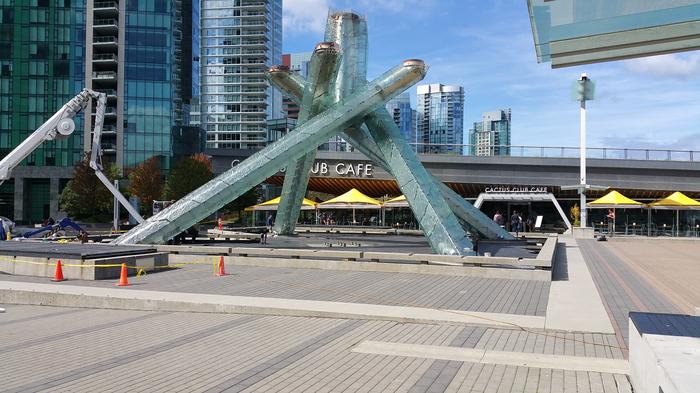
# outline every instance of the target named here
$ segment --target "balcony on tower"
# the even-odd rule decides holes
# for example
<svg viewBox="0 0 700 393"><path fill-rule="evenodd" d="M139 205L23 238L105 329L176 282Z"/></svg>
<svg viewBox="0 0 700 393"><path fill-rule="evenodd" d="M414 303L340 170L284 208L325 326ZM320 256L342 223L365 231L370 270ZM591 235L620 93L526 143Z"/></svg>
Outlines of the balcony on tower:
<svg viewBox="0 0 700 393"><path fill-rule="evenodd" d="M100 18L113 18L118 16L119 12L118 7L118 3L115 1L95 1L93 8L95 19Z"/></svg>

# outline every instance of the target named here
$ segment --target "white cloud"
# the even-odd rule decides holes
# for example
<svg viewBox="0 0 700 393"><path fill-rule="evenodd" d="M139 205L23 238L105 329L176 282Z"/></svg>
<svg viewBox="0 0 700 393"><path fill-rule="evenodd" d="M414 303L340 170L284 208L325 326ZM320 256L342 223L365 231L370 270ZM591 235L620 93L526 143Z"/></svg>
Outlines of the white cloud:
<svg viewBox="0 0 700 393"><path fill-rule="evenodd" d="M624 63L627 69L633 72L647 76L673 77L678 78L684 78L700 74L700 54L696 53L682 55L680 54L673 54L656 56L630 60Z"/></svg>
<svg viewBox="0 0 700 393"><path fill-rule="evenodd" d="M320 33L324 32L326 19L329 7L329 0L285 0L283 3L283 27L285 31L294 32L311 32Z"/></svg>

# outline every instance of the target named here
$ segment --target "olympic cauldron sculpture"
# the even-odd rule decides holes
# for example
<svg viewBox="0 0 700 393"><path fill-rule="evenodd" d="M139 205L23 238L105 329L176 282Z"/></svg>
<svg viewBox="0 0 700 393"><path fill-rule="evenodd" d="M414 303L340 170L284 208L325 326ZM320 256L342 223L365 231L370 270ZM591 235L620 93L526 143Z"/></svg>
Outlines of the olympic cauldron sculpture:
<svg viewBox="0 0 700 393"><path fill-rule="evenodd" d="M136 227L116 240L118 244L141 243L162 243L198 222L286 167L282 195L273 231L283 235L292 233L296 224L314 160L316 148L337 134L395 178L434 252L449 255L469 255L475 253L466 232L486 238L513 239L511 235L426 171L385 108L385 103L425 77L427 67L422 60L406 60L370 82L366 81L367 59L367 20L352 12L331 12L328 17L325 40L317 45L312 55L306 79L282 66L272 66L267 73L268 80L300 105L298 123L294 130Z"/></svg>

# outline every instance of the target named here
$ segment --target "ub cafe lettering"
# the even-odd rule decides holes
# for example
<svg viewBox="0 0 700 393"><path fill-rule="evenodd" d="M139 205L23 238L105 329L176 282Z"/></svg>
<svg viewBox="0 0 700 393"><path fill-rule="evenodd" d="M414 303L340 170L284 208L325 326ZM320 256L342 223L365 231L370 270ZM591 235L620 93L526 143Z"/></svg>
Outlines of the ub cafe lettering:
<svg viewBox="0 0 700 393"><path fill-rule="evenodd" d="M360 163L336 162L316 161L311 170L311 176L318 177L330 176L331 177L344 177L365 178L369 178L373 177L373 164L368 162ZM281 168L279 172L285 172L286 168Z"/></svg>
<svg viewBox="0 0 700 393"><path fill-rule="evenodd" d="M330 163L323 161L316 161L311 170L312 176L330 176L353 177L365 178L372 177L373 168L373 164L369 163L345 163L347 162Z"/></svg>

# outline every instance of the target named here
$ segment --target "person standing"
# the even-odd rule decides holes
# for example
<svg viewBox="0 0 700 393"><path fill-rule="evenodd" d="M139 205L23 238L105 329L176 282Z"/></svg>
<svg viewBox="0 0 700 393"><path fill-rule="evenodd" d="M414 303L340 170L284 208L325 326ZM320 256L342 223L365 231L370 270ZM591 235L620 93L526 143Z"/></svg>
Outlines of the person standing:
<svg viewBox="0 0 700 393"><path fill-rule="evenodd" d="M271 214L267 217L266 226L261 235L261 244L267 244L267 241L268 233L271 232L273 224L273 218Z"/></svg>
<svg viewBox="0 0 700 393"><path fill-rule="evenodd" d="M518 235L520 222L520 218L517 211L514 211L510 218L511 231L516 233L516 238Z"/></svg>
<svg viewBox="0 0 700 393"><path fill-rule="evenodd" d="M502 227L504 226L505 222L504 223L504 218L500 210L497 210L495 215L493 219L496 224Z"/></svg>
<svg viewBox="0 0 700 393"><path fill-rule="evenodd" d="M608 221L608 233L613 236L614 229L615 217L615 213L614 209L608 209L607 217Z"/></svg>

